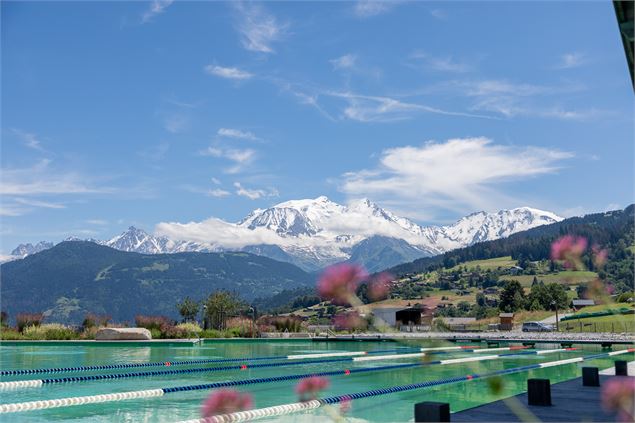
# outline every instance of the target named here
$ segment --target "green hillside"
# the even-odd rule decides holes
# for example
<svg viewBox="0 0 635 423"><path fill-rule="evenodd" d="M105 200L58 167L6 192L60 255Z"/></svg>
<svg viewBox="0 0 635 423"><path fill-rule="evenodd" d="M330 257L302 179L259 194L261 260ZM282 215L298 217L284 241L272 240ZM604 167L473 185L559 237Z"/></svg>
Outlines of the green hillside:
<svg viewBox="0 0 635 423"><path fill-rule="evenodd" d="M63 242L53 248L1 266L1 308L13 319L18 312L45 312L54 321L73 323L80 322L86 312L111 315L115 321L131 321L136 314L160 314L177 317L175 304L187 296L196 299L202 299L214 291L221 289L233 291L246 300L275 295L283 290L311 286L315 282L310 275L293 265L246 253L187 253L156 255L147 255L120 251L88 242Z"/></svg>

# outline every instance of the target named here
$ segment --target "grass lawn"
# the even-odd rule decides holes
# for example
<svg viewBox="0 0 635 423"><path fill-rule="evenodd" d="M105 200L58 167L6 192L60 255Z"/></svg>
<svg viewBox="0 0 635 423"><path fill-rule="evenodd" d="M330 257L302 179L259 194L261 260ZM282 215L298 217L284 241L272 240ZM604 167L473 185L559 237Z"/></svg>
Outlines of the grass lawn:
<svg viewBox="0 0 635 423"><path fill-rule="evenodd" d="M523 310L515 313L514 318L514 323L517 324L526 322L531 321L540 321L545 319L554 314L556 312L540 310L542 311L527 311ZM480 320L476 322L484 325L494 323L499 323L500 321L499 316L494 317Z"/></svg>
<svg viewBox="0 0 635 423"><path fill-rule="evenodd" d="M585 307L580 310L577 314L600 312L607 310L617 310L622 308L626 308L630 309L633 306L629 303L611 303L607 304L600 304L598 305Z"/></svg>
<svg viewBox="0 0 635 423"><path fill-rule="evenodd" d="M536 275L534 276L539 280L541 280L545 283L560 283L568 285L580 285L578 284L589 282L593 280L597 277L597 273L588 271L563 271L552 274ZM512 275L504 275L499 278L502 280L516 280L520 282L523 287L530 287L533 281L534 275L520 275L516 276Z"/></svg>
<svg viewBox="0 0 635 423"><path fill-rule="evenodd" d="M449 269L451 271L456 270L459 268L466 267L469 269L473 269L479 266L483 270L491 269L494 270L499 268L511 268L517 264L517 260L512 260L511 256L505 256L496 258L484 260L477 260L466 262Z"/></svg>
<svg viewBox="0 0 635 423"><path fill-rule="evenodd" d="M612 315L608 316L595 317L564 321L560 323L560 331L565 332L631 332L635 331L635 315Z"/></svg>

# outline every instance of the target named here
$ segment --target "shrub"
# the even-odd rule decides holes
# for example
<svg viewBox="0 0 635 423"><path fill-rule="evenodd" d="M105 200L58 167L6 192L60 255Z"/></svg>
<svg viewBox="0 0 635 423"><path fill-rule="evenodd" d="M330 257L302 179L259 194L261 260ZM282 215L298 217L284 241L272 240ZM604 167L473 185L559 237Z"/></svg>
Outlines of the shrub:
<svg viewBox="0 0 635 423"><path fill-rule="evenodd" d="M0 327L4 327L8 326L8 313L4 311L1 311L0 314Z"/></svg>
<svg viewBox="0 0 635 423"><path fill-rule="evenodd" d="M227 328L234 336L239 337L255 337L256 333L256 328L255 328L252 320L247 318L241 317L235 317L227 320Z"/></svg>
<svg viewBox="0 0 635 423"><path fill-rule="evenodd" d="M162 331L173 324L167 317L163 316L151 316L137 315L135 318L136 327L140 327L145 328L149 330L156 329Z"/></svg>
<svg viewBox="0 0 635 423"><path fill-rule="evenodd" d="M198 324L194 323L183 323L176 325L176 329L181 331L187 335L185 337L189 338L194 337L198 337L202 331L202 329Z"/></svg>
<svg viewBox="0 0 635 423"><path fill-rule="evenodd" d="M151 333L152 338L155 339L160 339L162 336L162 332L158 329L152 328L154 329L149 329Z"/></svg>
<svg viewBox="0 0 635 423"><path fill-rule="evenodd" d="M42 313L21 313L16 316L16 322L17 328L19 332L23 332L26 327L31 326L38 326L41 324L44 317Z"/></svg>
<svg viewBox="0 0 635 423"><path fill-rule="evenodd" d="M111 319L111 316L107 315L99 315L91 313L87 313L82 323L82 327L85 328L100 327L106 327Z"/></svg>
<svg viewBox="0 0 635 423"><path fill-rule="evenodd" d="M221 338L225 337L225 336L224 332L219 330L213 329L208 329L200 332L199 336L202 338Z"/></svg>
<svg viewBox="0 0 635 423"><path fill-rule="evenodd" d="M23 335L19 332L13 329L12 329L4 327L0 330L0 339L3 340L21 340L25 339Z"/></svg>
<svg viewBox="0 0 635 423"><path fill-rule="evenodd" d="M52 323L50 324L34 325L28 326L24 329L23 334L27 339L36 340L66 340L75 339L79 336L73 329L61 324Z"/></svg>

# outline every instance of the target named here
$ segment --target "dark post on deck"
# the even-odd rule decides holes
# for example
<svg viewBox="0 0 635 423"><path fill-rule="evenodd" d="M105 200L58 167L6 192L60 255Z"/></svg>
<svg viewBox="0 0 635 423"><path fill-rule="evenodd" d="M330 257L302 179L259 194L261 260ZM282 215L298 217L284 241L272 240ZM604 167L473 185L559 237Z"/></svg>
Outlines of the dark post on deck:
<svg viewBox="0 0 635 423"><path fill-rule="evenodd" d="M551 400L550 379L528 379L527 383L528 387L528 404L536 406L551 406L552 404Z"/></svg>
<svg viewBox="0 0 635 423"><path fill-rule="evenodd" d="M450 408L449 403L435 402L423 402L419 403L416 403L414 407L414 412L415 416L414 420L416 423L423 422L450 422Z"/></svg>
<svg viewBox="0 0 635 423"><path fill-rule="evenodd" d="M615 361L615 375L618 376L628 376L628 370L627 363L628 362L624 361L619 360L621 361Z"/></svg>
<svg viewBox="0 0 635 423"><path fill-rule="evenodd" d="M598 367L583 367L582 372L583 386L591 386L595 387L600 386L599 371Z"/></svg>

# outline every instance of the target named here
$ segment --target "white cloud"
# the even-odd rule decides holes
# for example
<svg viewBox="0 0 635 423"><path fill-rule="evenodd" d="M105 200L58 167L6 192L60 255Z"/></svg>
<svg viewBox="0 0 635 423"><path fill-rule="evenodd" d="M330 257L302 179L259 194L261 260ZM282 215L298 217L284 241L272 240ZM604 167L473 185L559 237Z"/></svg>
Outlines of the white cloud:
<svg viewBox="0 0 635 423"><path fill-rule="evenodd" d="M386 13L392 9L400 3L396 0L391 1L383 0L360 0L355 3L354 12L357 17L362 18L366 18L379 15Z"/></svg>
<svg viewBox="0 0 635 423"><path fill-rule="evenodd" d="M247 131L242 131L237 129L225 128L220 128L217 132L218 135L224 137L242 139L244 140L257 141L261 139L251 132Z"/></svg>
<svg viewBox="0 0 635 423"><path fill-rule="evenodd" d="M164 121L164 126L167 131L171 133L180 133L187 129L189 122L188 118L182 115L174 114L166 117Z"/></svg>
<svg viewBox="0 0 635 423"><path fill-rule="evenodd" d="M232 167L225 169L226 173L234 174L238 173L254 161L257 155L256 151L252 149L240 149L226 148L214 146L210 146L205 150L201 152L202 155L225 159L235 163Z"/></svg>
<svg viewBox="0 0 635 423"><path fill-rule="evenodd" d="M163 159L167 153L170 147L170 144L166 142L162 142L157 145L149 147L139 152L138 151L139 156L147 160L154 161L158 161Z"/></svg>
<svg viewBox="0 0 635 423"><path fill-rule="evenodd" d="M221 185L221 181L218 179L214 177L212 177L211 180L213 184L217 185Z"/></svg>
<svg viewBox="0 0 635 423"><path fill-rule="evenodd" d="M267 197L276 197L279 195L277 190L271 188L267 190L257 189L250 189L243 187L241 183L235 181L234 186L236 189L236 194L250 199L254 200Z"/></svg>
<svg viewBox="0 0 635 423"><path fill-rule="evenodd" d="M411 215L415 213L433 214L441 210L468 211L498 207L509 199L503 192L494 188L506 182L525 179L556 172L561 161L573 157L571 153L550 149L534 147L517 147L497 145L487 138L451 139L443 143L429 142L421 146L408 146L389 149L382 152L379 165L373 169L345 173L339 188L352 197L366 196L375 199L379 202L397 207Z"/></svg>
<svg viewBox="0 0 635 423"><path fill-rule="evenodd" d="M155 232L159 235L164 235L176 240L183 240L204 243L209 243L213 246L221 246L224 248L241 248L247 245L269 244L284 245L290 242L273 232L263 227L259 227L253 230L227 222L217 218L210 218L204 221L200 222L179 223L177 222L162 222L156 225Z"/></svg>
<svg viewBox="0 0 635 423"><path fill-rule="evenodd" d="M356 63L357 57L352 54L347 54L337 58L329 61L332 65L334 69L338 70L339 69L350 69L354 67Z"/></svg>
<svg viewBox="0 0 635 423"><path fill-rule="evenodd" d="M109 224L110 223L106 220L100 219L90 219L86 220L86 223L93 225L101 226L105 226Z"/></svg>
<svg viewBox="0 0 635 423"><path fill-rule="evenodd" d="M12 200L19 204L40 208L57 209L63 209L67 207L63 204L33 199L18 198L14 198L16 199Z"/></svg>
<svg viewBox="0 0 635 423"><path fill-rule="evenodd" d="M15 128L11 130L22 142L27 147L41 152L44 151L43 147L41 146L41 142L36 134L23 131Z"/></svg>
<svg viewBox="0 0 635 423"><path fill-rule="evenodd" d="M0 184L0 194L7 195L13 195L28 196L44 194L80 194L109 192L113 190L107 188L91 186L87 181L86 177L77 173L59 171L52 169L50 160L46 159L38 161L34 166L24 168L2 168L2 180Z"/></svg>
<svg viewBox="0 0 635 423"><path fill-rule="evenodd" d="M444 115L470 117L477 118L492 118L490 117L481 115L459 112L448 111L420 104L404 102L396 99L387 97L362 95L348 92L329 92L328 95L346 100L347 105L343 110L343 117L347 119L363 122L390 122L408 119L419 113L431 113Z"/></svg>
<svg viewBox="0 0 635 423"><path fill-rule="evenodd" d="M252 78L254 75L246 71L244 71L235 67L224 67L216 65L209 65L205 67L205 71L209 74L217 76L223 78L237 80L246 80Z"/></svg>
<svg viewBox="0 0 635 423"><path fill-rule="evenodd" d="M459 73L464 73L473 69L468 63L458 61L451 56L437 57L424 52L420 50L417 50L410 54L410 59L414 61L418 65L422 66L426 69L442 72Z"/></svg>
<svg viewBox="0 0 635 423"><path fill-rule="evenodd" d="M557 69L567 69L579 67L587 63L588 61L586 55L582 53L576 52L569 53L563 54L560 58L559 63L554 67Z"/></svg>
<svg viewBox="0 0 635 423"><path fill-rule="evenodd" d="M156 16L164 12L175 0L153 0L150 4L149 8L142 14L141 18L143 23L146 23L150 21Z"/></svg>
<svg viewBox="0 0 635 423"><path fill-rule="evenodd" d="M434 9L430 11L431 16L439 20L445 20L447 17L447 12L441 9Z"/></svg>
<svg viewBox="0 0 635 423"><path fill-rule="evenodd" d="M212 189L208 190L206 194L209 196L219 198L230 196L231 194L230 192L219 188L215 188L217 189Z"/></svg>
<svg viewBox="0 0 635 423"><path fill-rule="evenodd" d="M237 29L241 34L241 41L244 48L248 50L263 53L273 53L274 51L272 44L280 39L284 34L288 24L281 24L276 17L268 12L259 4L237 2L232 3L239 16Z"/></svg>

